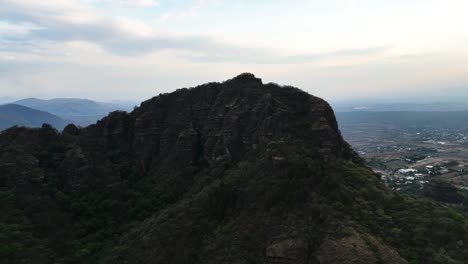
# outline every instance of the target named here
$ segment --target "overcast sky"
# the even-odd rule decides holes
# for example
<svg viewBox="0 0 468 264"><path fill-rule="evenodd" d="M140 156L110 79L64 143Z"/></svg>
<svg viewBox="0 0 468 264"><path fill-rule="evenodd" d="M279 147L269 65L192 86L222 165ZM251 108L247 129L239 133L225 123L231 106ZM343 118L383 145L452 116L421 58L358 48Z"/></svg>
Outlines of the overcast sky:
<svg viewBox="0 0 468 264"><path fill-rule="evenodd" d="M204 0L0 0L0 96L53 98L51 97L76 97L100 100L143 100L158 94L211 81L222 81L243 72L252 72L266 82L294 85L313 94L332 100L414 93L458 87L468 87L468 1L462 0Z"/></svg>

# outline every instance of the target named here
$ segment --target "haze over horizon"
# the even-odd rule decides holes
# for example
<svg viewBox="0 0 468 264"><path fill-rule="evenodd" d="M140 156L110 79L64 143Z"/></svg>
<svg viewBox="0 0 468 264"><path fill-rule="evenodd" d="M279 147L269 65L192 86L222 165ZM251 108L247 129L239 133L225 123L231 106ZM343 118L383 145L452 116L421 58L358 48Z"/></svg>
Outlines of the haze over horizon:
<svg viewBox="0 0 468 264"><path fill-rule="evenodd" d="M141 0L51 0L47 1L19 0L0 0L0 96L49 98L64 97L88 98L101 101L124 100L140 101L161 93L212 81L223 81L243 72L252 72L265 81L292 85L329 100L338 100L377 97L392 95L411 96L468 86L468 17L464 15L468 7L468 2L460 0L370 1L335 0L329 1L302 0L290 1L254 1L194 0L190 1L174 0L167 1Z"/></svg>

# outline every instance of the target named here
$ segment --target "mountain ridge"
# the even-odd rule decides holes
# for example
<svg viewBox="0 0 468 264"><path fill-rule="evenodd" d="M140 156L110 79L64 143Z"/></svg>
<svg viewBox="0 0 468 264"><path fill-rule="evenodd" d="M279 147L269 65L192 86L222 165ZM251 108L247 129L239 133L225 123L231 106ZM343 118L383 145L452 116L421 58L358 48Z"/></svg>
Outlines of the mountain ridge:
<svg viewBox="0 0 468 264"><path fill-rule="evenodd" d="M13 102L17 104L47 112L62 117L63 119L70 120L74 123L81 126L86 126L91 124L102 118L111 112L118 110L128 111L132 110L132 106L125 104L107 103L94 101L89 99L71 98L55 98L46 100L35 98L27 98Z"/></svg>
<svg viewBox="0 0 468 264"><path fill-rule="evenodd" d="M34 128L35 127L41 127L43 123L48 123L52 125L58 129L62 129L67 125L67 121L55 115L42 111L19 105L15 104L7 104L5 105L0 105L0 130L6 129L6 128L14 126L25 126Z"/></svg>
<svg viewBox="0 0 468 264"><path fill-rule="evenodd" d="M224 263L357 263L437 263L441 259L461 263L467 251L466 244L468 226L465 218L453 210L431 202L406 199L387 189L342 138L333 111L327 102L293 87L265 83L251 74L243 74L222 83L211 83L158 96L144 102L132 112L114 112L94 124L82 129L70 124L61 134L47 126L41 129L11 128L0 134L0 182L4 191L0 197L6 212L1 219L4 226L16 223L11 229L11 234L21 233L4 245L26 241L38 247L29 247L27 253L15 248L8 248L12 261L33 259L71 263ZM24 216L28 221L20 226L15 216ZM41 217L46 211L49 216L46 220ZM30 236L39 239L30 242Z"/></svg>

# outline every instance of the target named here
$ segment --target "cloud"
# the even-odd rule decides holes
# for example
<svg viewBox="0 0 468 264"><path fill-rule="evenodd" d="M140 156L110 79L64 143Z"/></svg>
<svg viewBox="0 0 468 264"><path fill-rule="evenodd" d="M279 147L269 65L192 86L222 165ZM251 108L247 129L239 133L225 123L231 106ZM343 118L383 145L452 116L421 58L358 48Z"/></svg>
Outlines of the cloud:
<svg viewBox="0 0 468 264"><path fill-rule="evenodd" d="M34 24L36 28L28 30L27 34L8 35L3 39L10 40L14 38L26 41L33 39L41 41L87 41L95 43L107 50L124 55L134 55L143 54L155 50L169 48L173 45L183 48L189 48L192 41L204 41L199 38L195 40L193 38L183 39L157 34L151 27L140 21L124 17L114 18L104 18L94 13L92 9L81 2L57 0L46 1L18 0L13 1L7 0L0 0L0 20L7 21L4 25L2 31L17 31L20 25L26 23ZM144 4L149 2L136 1L135 3ZM202 43L194 43L199 47Z"/></svg>
<svg viewBox="0 0 468 264"><path fill-rule="evenodd" d="M24 36L30 33L31 29L35 28L32 25L28 24L12 24L5 22L0 21L0 36L13 38L17 36Z"/></svg>
<svg viewBox="0 0 468 264"><path fill-rule="evenodd" d="M101 0L105 2L118 4L120 6L124 7L137 8L150 7L154 7L159 6L159 2L158 2L154 0Z"/></svg>
<svg viewBox="0 0 468 264"><path fill-rule="evenodd" d="M66 41L86 41L94 43L109 51L121 55L143 55L150 52L167 49L186 50L197 52L227 52L231 51L238 52L239 48L216 40L207 36L175 36L156 32L153 28L140 21L125 17L107 18L95 14L91 8L78 1L51 0L46 2L33 0L0 0L0 19L7 22L4 30L17 31L18 25L26 23L34 25L34 28L20 34L6 36L3 40L8 41L14 40L28 42L32 40L65 42ZM150 3L146 1L135 1L141 4Z"/></svg>
<svg viewBox="0 0 468 264"><path fill-rule="evenodd" d="M159 20L162 22L166 22L171 19L175 18L178 19L182 19L193 18L199 16L199 11L203 8L209 5L216 5L220 4L220 0L195 0L192 4L187 7L180 10L169 12L166 13L161 16Z"/></svg>
<svg viewBox="0 0 468 264"><path fill-rule="evenodd" d="M28 23L38 26L49 27L53 27L55 23L59 22L70 23L83 23L97 18L90 7L79 1L53 0L44 1L24 0L0 0L0 6L3 6L0 10L0 19L8 22L12 24L15 23L19 24Z"/></svg>
<svg viewBox="0 0 468 264"><path fill-rule="evenodd" d="M383 47L373 47L361 49L347 50L318 54L281 55L281 51L267 48L236 45L219 40L209 36L189 35L179 36L155 31L153 27L141 21L124 17L107 18L96 14L91 6L82 1L51 0L47 1L27 0L0 0L0 21L7 21L0 24L0 32L5 31L10 33L5 35L0 43L0 50L7 51L12 49L16 51L20 50L31 51L39 48L41 43L81 41L93 43L105 50L118 55L131 56L138 56L164 50L172 50L188 53L188 58L196 62L230 62L253 63L297 63L321 60L329 58L368 56L379 53L383 53L389 48ZM142 5L157 4L153 1L143 0L119 0L118 3L131 2L136 5ZM204 5L206 1L198 1L196 6Z"/></svg>
<svg viewBox="0 0 468 264"><path fill-rule="evenodd" d="M257 49L244 50L237 54L233 54L228 56L224 55L220 56L212 55L193 56L192 59L197 62L214 63L227 61L231 61L264 64L281 64L304 63L315 62L329 59L333 59L356 58L356 57L365 58L379 56L387 54L391 50L391 46L380 46L376 47L372 47L356 49L344 49L331 52L317 53L307 53L301 54L283 55L278 51L273 50Z"/></svg>

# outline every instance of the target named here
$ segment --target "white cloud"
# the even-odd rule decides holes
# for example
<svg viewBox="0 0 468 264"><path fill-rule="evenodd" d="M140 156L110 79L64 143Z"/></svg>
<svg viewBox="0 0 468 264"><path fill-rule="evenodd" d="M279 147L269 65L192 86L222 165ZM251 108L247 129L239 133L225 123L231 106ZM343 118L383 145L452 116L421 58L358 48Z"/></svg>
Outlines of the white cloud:
<svg viewBox="0 0 468 264"><path fill-rule="evenodd" d="M138 8L151 7L155 7L159 6L159 2L154 0L101 0L103 1L111 3L115 3L123 7Z"/></svg>
<svg viewBox="0 0 468 264"><path fill-rule="evenodd" d="M31 0L0 0L0 20L6 21L3 31L9 30L11 32L17 31L18 25L26 23L37 25L37 29L29 30L27 35L15 36L16 40L22 39L26 42L32 39L40 41L87 41L95 43L112 52L125 55L144 54L155 50L168 49L180 49L201 51L216 50L223 45L208 37L195 36L177 37L156 32L144 22L126 17L119 17L107 18L95 14L92 8L79 1L52 0L47 2Z"/></svg>
<svg viewBox="0 0 468 264"><path fill-rule="evenodd" d="M94 93L107 96L106 89L116 89L115 97L138 96L143 99L159 92L210 81L227 79L240 72L250 71L267 80L298 86L320 95L331 96L358 96L386 90L449 84L462 85L467 83L468 42L467 17L462 14L467 4L464 0L393 1L374 0L352 1L347 0L313 1L308 0L286 1L266 1L175 0L159 1L158 8L142 8L157 6L157 1L103 0L0 0L0 96L5 95L7 90L11 95L47 91L47 95L90 96ZM143 7L131 9L125 7Z"/></svg>
<svg viewBox="0 0 468 264"><path fill-rule="evenodd" d="M24 36L29 34L31 30L35 28L33 25L29 24L13 24L6 22L4 22L0 21L0 36L9 37L19 37Z"/></svg>
<svg viewBox="0 0 468 264"><path fill-rule="evenodd" d="M172 19L180 19L184 20L198 17L201 10L201 9L210 5L218 5L222 2L219 0L195 0L192 4L185 8L178 10L162 14L159 18L160 22L166 23L168 21Z"/></svg>
<svg viewBox="0 0 468 264"><path fill-rule="evenodd" d="M36 28L31 28L11 38L6 38L6 41L15 41L19 44L14 47L30 48L27 44L33 41L59 42L82 41L94 43L106 50L116 54L130 56L148 54L155 51L170 50L188 51L192 53L187 57L199 62L245 62L268 63L292 63L312 61L329 57L353 57L366 56L375 52L376 47L366 47L360 50L344 50L335 52L319 54L304 54L282 55L280 50L261 47L254 47L228 43L209 36L197 35L176 35L158 32L147 24L139 20L126 17L118 17L106 18L95 13L91 7L80 1L51 0L46 3L32 0L0 0L3 7L0 11L0 18L11 21L5 24L10 31L18 31L19 25L26 23L35 24ZM198 0L194 8L198 8L207 2Z"/></svg>

